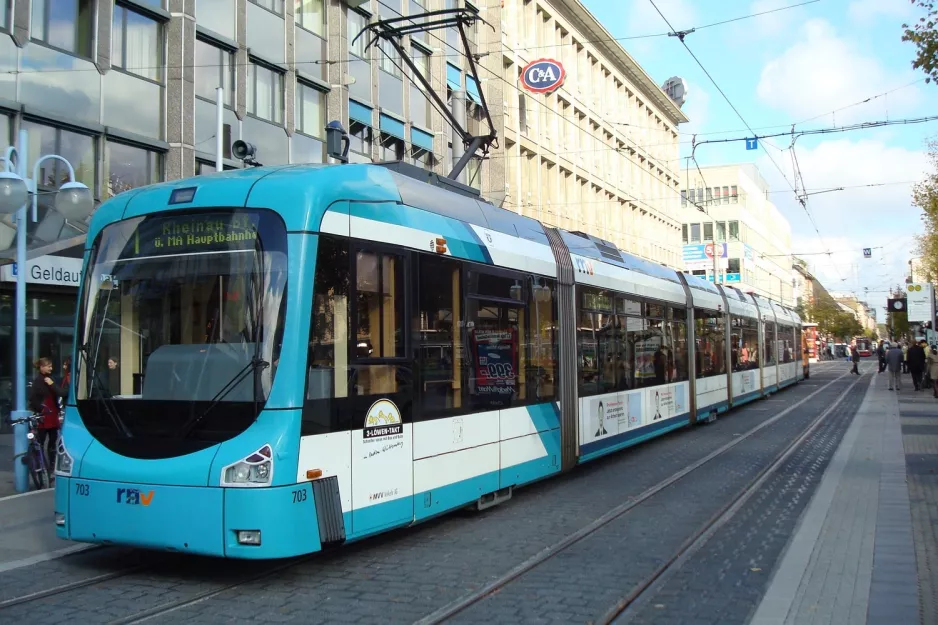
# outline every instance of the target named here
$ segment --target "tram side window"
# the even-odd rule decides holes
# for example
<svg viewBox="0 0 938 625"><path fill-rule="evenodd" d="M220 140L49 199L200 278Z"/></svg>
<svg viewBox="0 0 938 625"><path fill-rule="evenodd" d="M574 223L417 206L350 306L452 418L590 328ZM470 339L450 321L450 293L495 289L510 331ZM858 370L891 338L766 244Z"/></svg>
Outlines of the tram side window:
<svg viewBox="0 0 938 625"><path fill-rule="evenodd" d="M467 321L466 344L469 362L467 386L468 407L473 410L495 410L519 404L527 392L527 373L521 347L526 341L526 327L524 320L526 301L525 295L525 275L505 272L491 273L473 268L467 271L466 317Z"/></svg>
<svg viewBox="0 0 938 625"><path fill-rule="evenodd" d="M356 288L354 325L355 359L360 360L377 360L400 359L405 357L405 323L404 319L405 289L405 261L403 256L360 248L355 255L355 284ZM387 396L397 394L409 371L399 364L391 362L359 362L354 365L352 388L356 396L378 395Z"/></svg>
<svg viewBox="0 0 938 625"><path fill-rule="evenodd" d="M528 374L527 389L529 400L536 403L552 400L556 397L558 349L558 329L556 310L555 281L541 278L534 278L531 285L527 312L529 327L528 336L530 337L524 356L527 360L526 370Z"/></svg>
<svg viewBox="0 0 938 625"><path fill-rule="evenodd" d="M785 364L794 362L795 358L794 327L790 326L779 326L779 344L781 351L781 358L780 362Z"/></svg>
<svg viewBox="0 0 938 625"><path fill-rule="evenodd" d="M635 331L627 330L626 340L634 355L634 388L662 385L671 381L673 359L668 335L665 330L668 322L667 315L668 307L657 304L643 304L642 328ZM627 319L627 323L634 323L635 319Z"/></svg>
<svg viewBox="0 0 938 625"><path fill-rule="evenodd" d="M671 381L676 382L685 381L689 379L686 315L685 309L674 308L672 311L672 318L669 329L670 333L670 344L672 347L673 359L673 364L670 368L673 373Z"/></svg>
<svg viewBox="0 0 938 625"><path fill-rule="evenodd" d="M577 330L578 352L578 377L580 394L586 396L616 391L617 385L617 326L612 295L608 292L596 289L582 288L579 291L579 306Z"/></svg>
<svg viewBox="0 0 938 625"><path fill-rule="evenodd" d="M724 353L726 330L722 313L709 311L701 309L694 309L696 344L696 355L695 359L697 379L726 374L726 366Z"/></svg>
<svg viewBox="0 0 938 625"><path fill-rule="evenodd" d="M764 332L763 339L765 355L764 356L764 364L767 366L776 364L776 351L777 347L776 338L776 326L775 322L766 321L764 324Z"/></svg>
<svg viewBox="0 0 938 625"><path fill-rule="evenodd" d="M303 423L302 432L305 436L349 429L348 412L342 400L348 396L349 370L349 343L348 339L350 266L348 241L321 235L317 254L309 345L306 400L303 411Z"/></svg>
<svg viewBox="0 0 938 625"><path fill-rule="evenodd" d="M463 312L461 288L461 266L459 262L431 256L421 256L419 260L419 304L414 335L418 343L419 359L422 375L419 395L423 410L422 417L431 417L462 408L463 403L462 388L463 370L465 366L462 331L465 319Z"/></svg>
<svg viewBox="0 0 938 625"><path fill-rule="evenodd" d="M732 321L731 352L733 363L733 371L743 371L758 368L759 364L758 345L758 323L755 319L733 316Z"/></svg>

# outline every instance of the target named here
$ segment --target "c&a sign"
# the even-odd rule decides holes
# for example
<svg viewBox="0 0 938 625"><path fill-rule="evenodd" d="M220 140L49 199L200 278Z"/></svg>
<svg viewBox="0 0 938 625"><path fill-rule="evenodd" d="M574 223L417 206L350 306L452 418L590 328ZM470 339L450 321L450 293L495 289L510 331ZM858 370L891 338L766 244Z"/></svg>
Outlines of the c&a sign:
<svg viewBox="0 0 938 625"><path fill-rule="evenodd" d="M539 59L526 65L522 70L520 79L523 88L534 93L549 93L559 88L564 82L566 75L565 69L559 61L551 59Z"/></svg>

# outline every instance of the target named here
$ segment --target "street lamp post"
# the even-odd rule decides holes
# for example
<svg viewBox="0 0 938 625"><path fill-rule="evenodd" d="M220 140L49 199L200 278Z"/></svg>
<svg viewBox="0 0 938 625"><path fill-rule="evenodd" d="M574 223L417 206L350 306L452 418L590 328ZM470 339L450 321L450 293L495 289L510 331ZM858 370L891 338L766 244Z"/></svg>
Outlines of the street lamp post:
<svg viewBox="0 0 938 625"><path fill-rule="evenodd" d="M56 195L55 208L67 220L79 220L88 216L93 208L93 196L87 186L75 180L74 169L66 159L58 155L46 155L36 160L32 179L27 178L28 156L28 132L20 129L19 138L19 148L9 147L4 158L5 169L0 172L0 214L16 214L17 241L16 268L15 341L16 345L15 388L15 408L11 415L14 420L24 419L32 414L26 407L26 320L27 206L29 202L29 193L32 192L32 220L37 221L37 180L40 163L52 159L62 161L68 166L69 182L62 185ZM28 447L28 427L21 422L14 427L14 467L16 491L21 492L28 490L28 477L25 464L17 460L24 457ZM51 464L55 459L51 458L46 461Z"/></svg>

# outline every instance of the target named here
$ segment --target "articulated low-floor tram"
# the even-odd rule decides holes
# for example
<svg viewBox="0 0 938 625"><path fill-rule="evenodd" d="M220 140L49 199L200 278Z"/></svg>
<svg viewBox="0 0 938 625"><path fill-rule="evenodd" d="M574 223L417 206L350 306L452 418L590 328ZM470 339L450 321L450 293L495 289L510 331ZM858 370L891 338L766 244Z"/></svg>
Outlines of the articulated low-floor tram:
<svg viewBox="0 0 938 625"><path fill-rule="evenodd" d="M559 230L485 203L457 185L427 184L427 174L396 165L254 167L122 192L97 209L88 231L77 321L74 377L56 464L55 520L60 538L238 558L276 558L308 553L416 522L471 504L483 508L508 499L515 488L751 401L801 380L801 321L793 311L772 301L721 286L630 256L595 236Z"/></svg>

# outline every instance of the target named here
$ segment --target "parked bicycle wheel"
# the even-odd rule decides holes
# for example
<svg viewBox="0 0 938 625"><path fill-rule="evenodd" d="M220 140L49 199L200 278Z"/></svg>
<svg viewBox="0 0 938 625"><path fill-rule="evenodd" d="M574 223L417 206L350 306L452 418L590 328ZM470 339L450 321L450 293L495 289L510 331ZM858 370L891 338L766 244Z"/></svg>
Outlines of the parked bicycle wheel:
<svg viewBox="0 0 938 625"><path fill-rule="evenodd" d="M27 456L30 476L34 486L37 490L41 490L47 487L48 483L48 477L44 465L41 451L36 444L33 444Z"/></svg>

